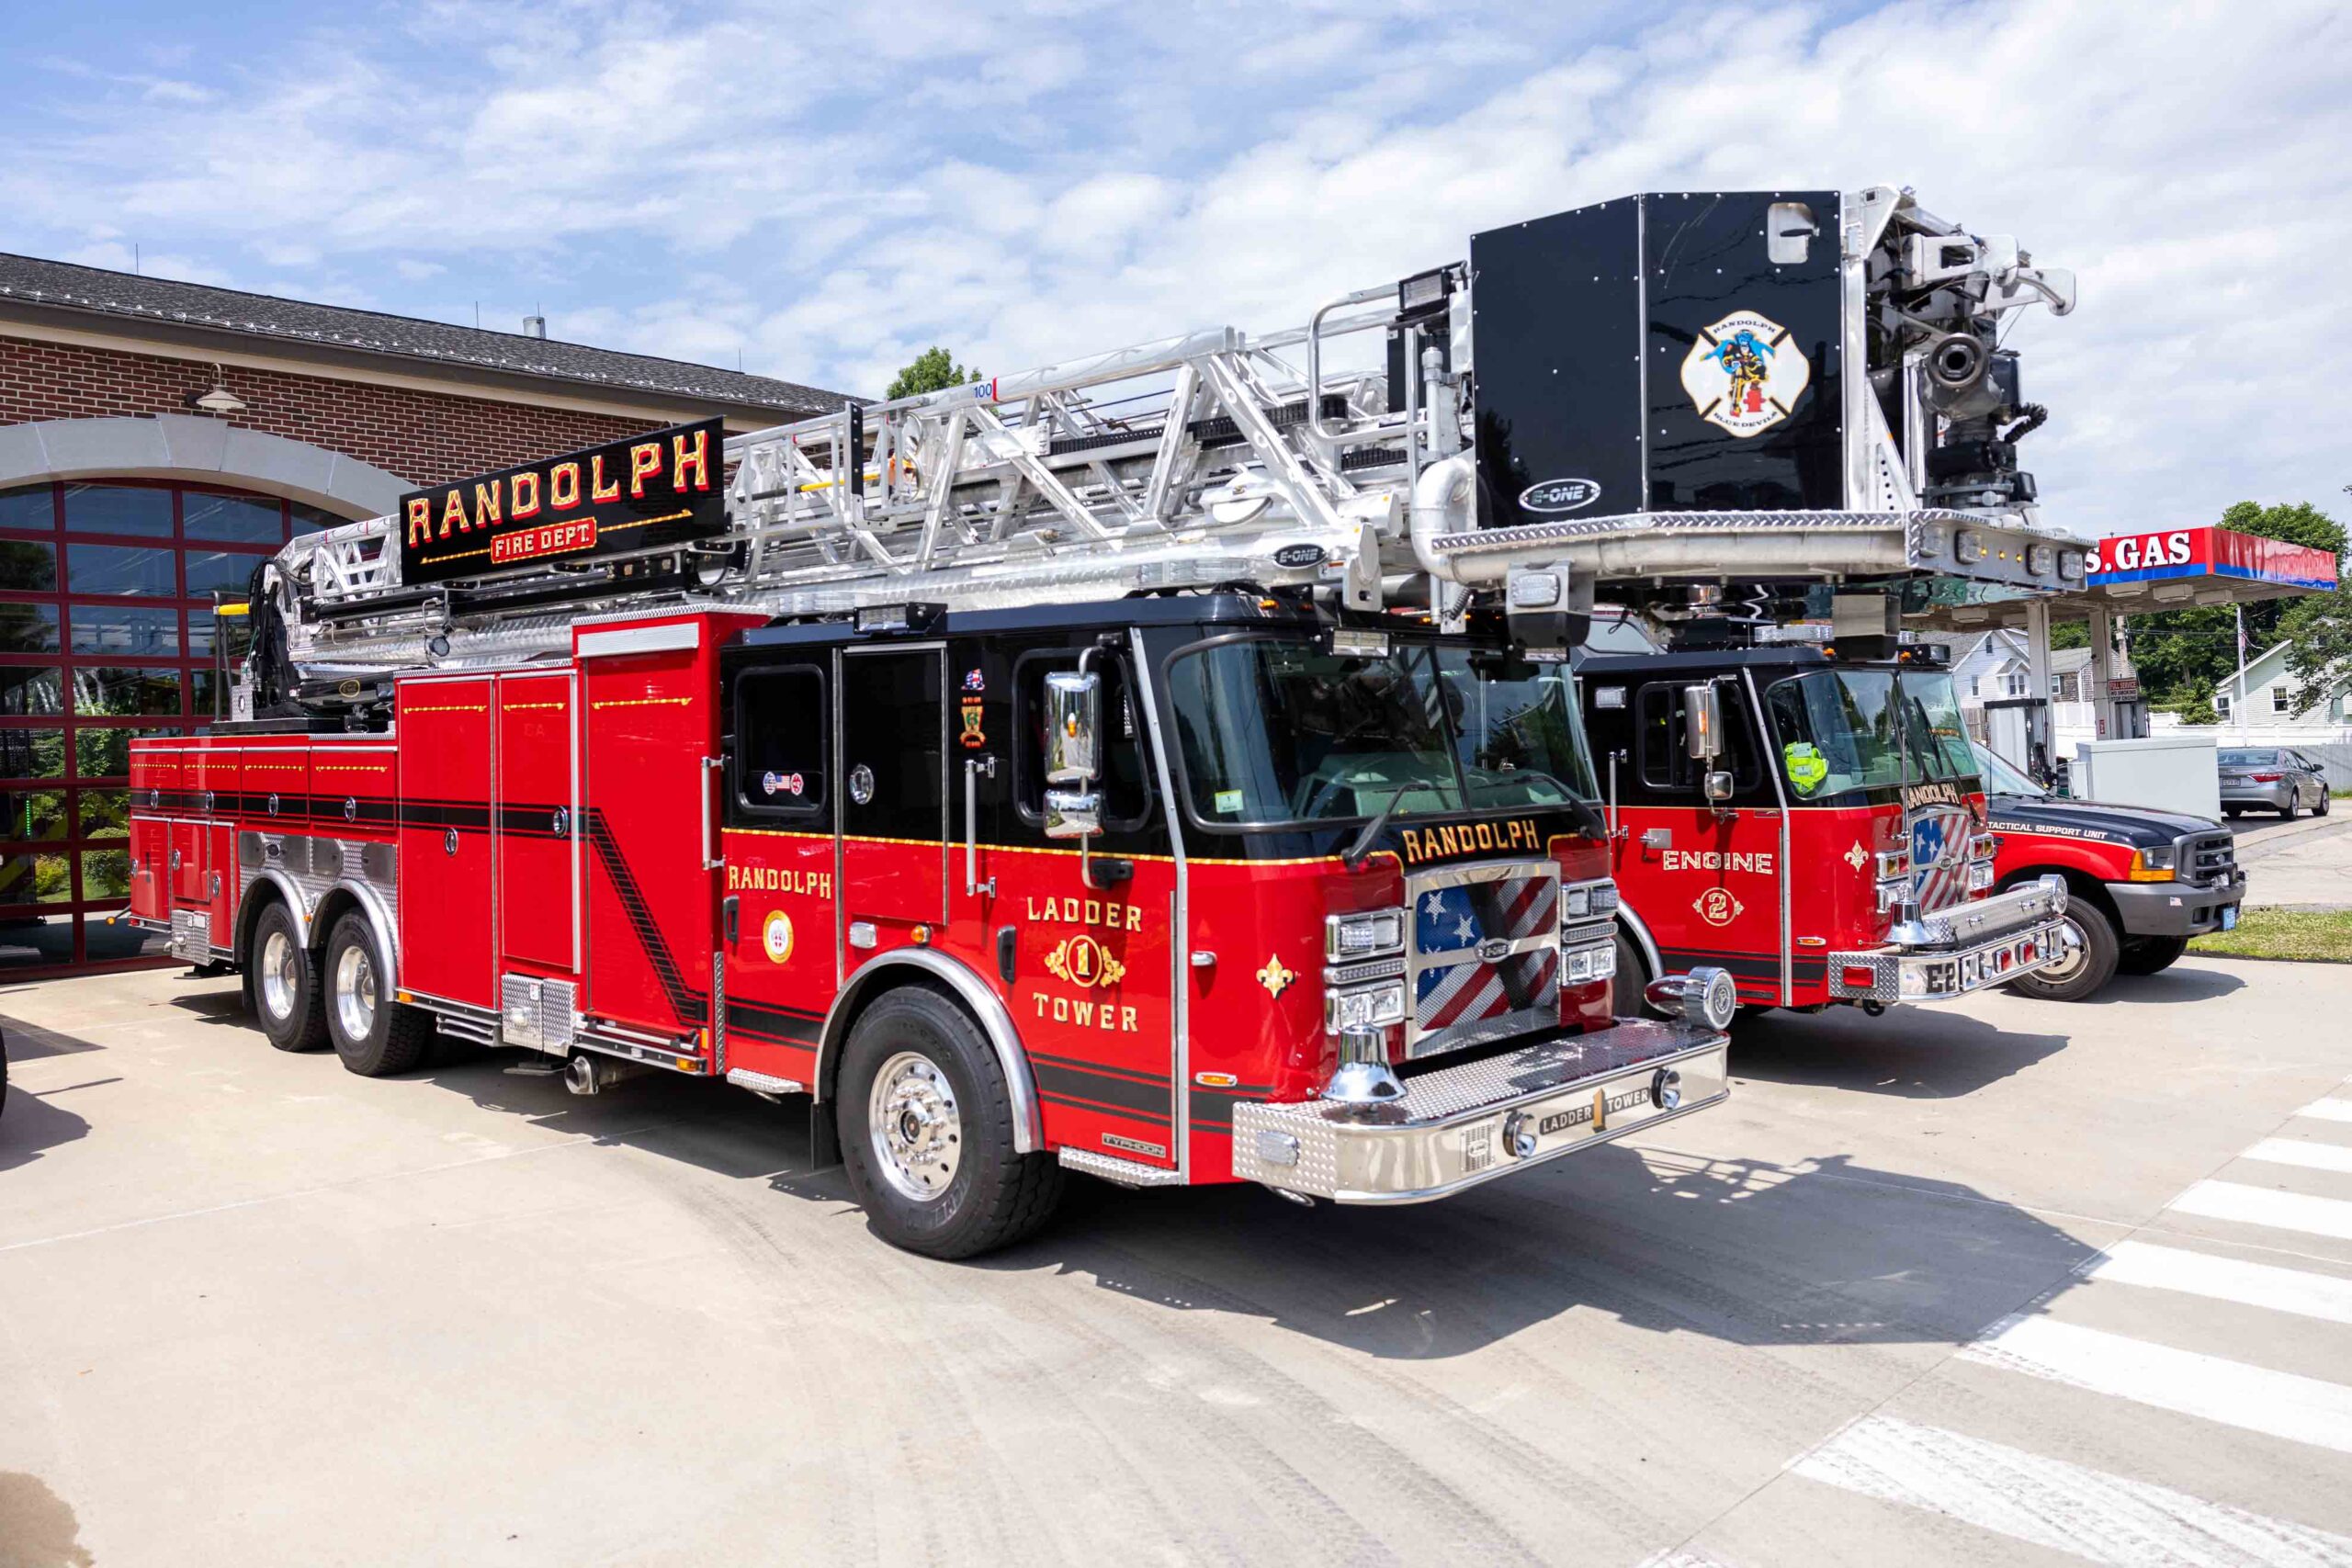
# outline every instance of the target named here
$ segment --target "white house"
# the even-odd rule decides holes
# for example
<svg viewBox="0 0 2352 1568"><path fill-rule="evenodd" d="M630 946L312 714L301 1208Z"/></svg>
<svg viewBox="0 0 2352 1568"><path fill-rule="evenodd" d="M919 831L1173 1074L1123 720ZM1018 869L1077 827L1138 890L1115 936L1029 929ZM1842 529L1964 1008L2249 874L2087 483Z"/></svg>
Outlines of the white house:
<svg viewBox="0 0 2352 1568"><path fill-rule="evenodd" d="M2243 674L2243 691L2236 674L2218 683L2212 703L2226 730L2242 725L2265 728L2288 727L2330 731L2346 725L2352 699L2347 694L2348 682L2318 703L2304 705L2297 703L2298 682L2289 670L2286 655L2289 645L2282 641L2248 662Z"/></svg>

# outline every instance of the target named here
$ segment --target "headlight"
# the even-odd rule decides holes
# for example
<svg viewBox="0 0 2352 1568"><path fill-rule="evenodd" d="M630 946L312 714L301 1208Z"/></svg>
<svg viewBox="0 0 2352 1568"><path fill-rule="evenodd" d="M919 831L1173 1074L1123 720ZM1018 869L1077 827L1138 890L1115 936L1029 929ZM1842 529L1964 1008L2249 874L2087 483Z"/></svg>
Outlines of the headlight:
<svg viewBox="0 0 2352 1568"><path fill-rule="evenodd" d="M1617 911L1621 904L1620 890L1612 880L1595 884L1591 889L1591 910L1595 915Z"/></svg>
<svg viewBox="0 0 2352 1568"><path fill-rule="evenodd" d="M2147 882L2174 880L2177 874L2177 845L2166 845L2134 851L2128 873L2128 880L2134 882Z"/></svg>
<svg viewBox="0 0 2352 1568"><path fill-rule="evenodd" d="M1970 858L1973 861L1990 861L1997 854L1998 841L1996 835L1986 833L1973 836L1970 844Z"/></svg>
<svg viewBox="0 0 2352 1568"><path fill-rule="evenodd" d="M1566 950L1562 956L1566 983L1573 985L1611 978L1615 973L1615 952L1613 942Z"/></svg>
<svg viewBox="0 0 2352 1568"><path fill-rule="evenodd" d="M1326 999L1327 1032L1340 1033L1353 1030L1378 1029L1401 1022L1405 1016L1405 986L1399 981L1368 987L1329 992Z"/></svg>
<svg viewBox="0 0 2352 1568"><path fill-rule="evenodd" d="M1562 895L1565 914L1567 919L1589 918L1591 912L1592 888L1579 886L1565 888Z"/></svg>
<svg viewBox="0 0 2352 1568"><path fill-rule="evenodd" d="M1884 880L1908 877L1910 871L1910 861L1907 850L1880 851L1876 856L1878 879Z"/></svg>
<svg viewBox="0 0 2352 1568"><path fill-rule="evenodd" d="M1328 916L1326 956L1333 960L1349 960L1377 956L1401 951L1405 942L1405 915L1402 910L1392 909L1359 914Z"/></svg>
<svg viewBox="0 0 2352 1568"><path fill-rule="evenodd" d="M1981 892L1990 888L1993 885L1996 877L1995 867L1988 862L1977 862L1970 865L1968 887L1971 892Z"/></svg>
<svg viewBox="0 0 2352 1568"><path fill-rule="evenodd" d="M2051 913L2053 918L2064 915L2069 900L2067 886L2063 876L2053 874L2046 874L2037 880L2050 892L2052 901Z"/></svg>

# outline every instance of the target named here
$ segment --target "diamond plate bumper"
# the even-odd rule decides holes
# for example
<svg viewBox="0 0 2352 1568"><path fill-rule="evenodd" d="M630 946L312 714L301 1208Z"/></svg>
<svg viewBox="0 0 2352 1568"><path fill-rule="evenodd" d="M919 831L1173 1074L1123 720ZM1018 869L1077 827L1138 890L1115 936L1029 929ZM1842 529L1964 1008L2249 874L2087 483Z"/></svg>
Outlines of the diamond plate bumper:
<svg viewBox="0 0 2352 1568"><path fill-rule="evenodd" d="M1233 1163L1236 1177L1296 1194L1353 1203L1404 1203L1433 1200L1712 1105L1727 1095L1727 1035L1677 1024L1630 1020L1591 1034L1560 1033L1494 1056L1420 1072L1406 1079L1404 1098L1369 1108L1316 1101L1238 1104L1234 1111Z"/></svg>
<svg viewBox="0 0 2352 1568"><path fill-rule="evenodd" d="M2073 944L2073 936L2063 920L2049 920L1962 949L1905 950L1893 947L1828 954L1827 975L1829 993L1834 998L1889 1003L1944 1000L2019 978L2059 962Z"/></svg>

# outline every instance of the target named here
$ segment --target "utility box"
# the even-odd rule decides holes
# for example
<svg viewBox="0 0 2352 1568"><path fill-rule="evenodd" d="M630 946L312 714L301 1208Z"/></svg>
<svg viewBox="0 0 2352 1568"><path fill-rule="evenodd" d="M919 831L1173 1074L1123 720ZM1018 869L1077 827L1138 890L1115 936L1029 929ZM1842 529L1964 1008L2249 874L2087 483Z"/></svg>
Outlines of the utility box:
<svg viewBox="0 0 2352 1568"><path fill-rule="evenodd" d="M2217 747L2210 737L2169 735L2144 739L2082 742L2077 746L2069 779L2070 792L2075 798L2104 804L2135 806L2219 819Z"/></svg>

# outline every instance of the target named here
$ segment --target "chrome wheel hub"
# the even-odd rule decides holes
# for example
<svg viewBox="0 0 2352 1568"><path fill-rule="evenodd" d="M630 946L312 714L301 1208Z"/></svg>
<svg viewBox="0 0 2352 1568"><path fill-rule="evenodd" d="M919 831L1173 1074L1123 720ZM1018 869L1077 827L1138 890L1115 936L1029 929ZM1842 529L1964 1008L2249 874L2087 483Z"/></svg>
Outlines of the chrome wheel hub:
<svg viewBox="0 0 2352 1568"><path fill-rule="evenodd" d="M377 981L370 956L363 946L345 947L337 960L332 984L338 1022L346 1040L363 1042L370 1036L379 1001Z"/></svg>
<svg viewBox="0 0 2352 1568"><path fill-rule="evenodd" d="M282 929L273 929L265 940L258 973L260 998L270 1019L282 1021L292 1016L300 991L300 955L295 944Z"/></svg>
<svg viewBox="0 0 2352 1568"><path fill-rule="evenodd" d="M2062 985L2071 980L2081 969L2086 962L2086 939L2078 922L2068 917L2064 923L2065 948L2058 961L2039 971L2037 977L2049 985Z"/></svg>
<svg viewBox="0 0 2352 1568"><path fill-rule="evenodd" d="M901 1052L888 1058L876 1077L869 1100L869 1134L878 1169L894 1190L915 1201L930 1201L940 1196L953 1181L960 1161L960 1116L950 1080L931 1059L914 1052Z"/></svg>

